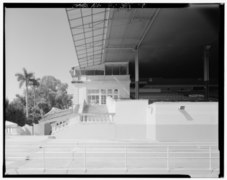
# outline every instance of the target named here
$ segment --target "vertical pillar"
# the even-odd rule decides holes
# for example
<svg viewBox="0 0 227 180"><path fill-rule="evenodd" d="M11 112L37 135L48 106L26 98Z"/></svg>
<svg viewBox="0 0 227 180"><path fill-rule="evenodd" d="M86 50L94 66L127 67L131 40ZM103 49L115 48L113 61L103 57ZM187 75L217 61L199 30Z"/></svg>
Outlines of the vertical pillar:
<svg viewBox="0 0 227 180"><path fill-rule="evenodd" d="M138 49L136 49L135 52L135 99L139 99L139 64L138 53Z"/></svg>
<svg viewBox="0 0 227 180"><path fill-rule="evenodd" d="M100 97L102 97L101 92L101 87L99 90L99 105L103 104L101 102L102 98Z"/></svg>
<svg viewBox="0 0 227 180"><path fill-rule="evenodd" d="M208 100L209 96L209 60L210 50L211 46L210 45L206 45L204 48L204 77L205 93L205 99Z"/></svg>

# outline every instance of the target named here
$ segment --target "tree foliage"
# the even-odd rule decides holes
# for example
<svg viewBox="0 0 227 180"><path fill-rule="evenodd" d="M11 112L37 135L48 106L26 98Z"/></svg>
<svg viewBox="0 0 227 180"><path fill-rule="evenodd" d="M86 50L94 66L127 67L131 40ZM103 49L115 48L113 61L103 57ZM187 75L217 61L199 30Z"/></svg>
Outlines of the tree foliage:
<svg viewBox="0 0 227 180"><path fill-rule="evenodd" d="M28 105L29 113L28 122L33 122L38 123L38 120L42 118L42 116L48 112L53 108L51 107L56 107L60 109L67 109L72 106L72 95L69 95L67 91L68 85L65 83L63 83L59 80L52 76L45 76L39 80L39 86L36 86L34 90L34 86L28 89Z"/></svg>
<svg viewBox="0 0 227 180"><path fill-rule="evenodd" d="M17 98L15 99L10 104L9 102L6 98L5 103L5 120L6 120L16 123L20 126L24 126L26 122L26 117L24 111L24 106L22 106L21 101Z"/></svg>
<svg viewBox="0 0 227 180"><path fill-rule="evenodd" d="M25 93L26 101L26 115L27 119L29 115L28 108L28 94L27 96L28 91L28 87L30 83L31 79L34 79L34 73L28 73L26 69L24 67L23 69L23 73L16 73L15 76L17 76L17 80L19 81L19 85L20 89L23 85L24 84L25 84L26 90L26 95Z"/></svg>
<svg viewBox="0 0 227 180"><path fill-rule="evenodd" d="M15 74L19 83L19 87L22 87L25 83L25 89L23 95L17 95L13 102L9 102L7 98L5 101L5 116L7 120L14 122L21 126L25 124L29 124L38 123L42 116L48 112L54 107L61 109L69 109L72 105L72 95L69 95L67 91L68 85L64 83L52 76L45 76L40 79L36 79L33 73L28 73L24 67L22 75L19 73Z"/></svg>
<svg viewBox="0 0 227 180"><path fill-rule="evenodd" d="M52 76L45 76L41 79L40 84L40 85L38 89L39 96L46 100L47 101L45 101L49 108L56 107L60 109L65 109L69 108L72 104L72 96L67 93L67 91L68 85L65 83L63 83L59 80Z"/></svg>

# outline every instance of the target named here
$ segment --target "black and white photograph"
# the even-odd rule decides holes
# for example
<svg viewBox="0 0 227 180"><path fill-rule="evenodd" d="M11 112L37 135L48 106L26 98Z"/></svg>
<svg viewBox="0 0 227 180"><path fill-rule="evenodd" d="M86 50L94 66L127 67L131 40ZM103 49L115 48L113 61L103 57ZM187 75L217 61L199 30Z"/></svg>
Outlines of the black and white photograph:
<svg viewBox="0 0 227 180"><path fill-rule="evenodd" d="M3 177L141 177L181 177L204 178L219 178L224 176L224 38L224 4L217 3L84 3L3 3L3 122Z"/></svg>

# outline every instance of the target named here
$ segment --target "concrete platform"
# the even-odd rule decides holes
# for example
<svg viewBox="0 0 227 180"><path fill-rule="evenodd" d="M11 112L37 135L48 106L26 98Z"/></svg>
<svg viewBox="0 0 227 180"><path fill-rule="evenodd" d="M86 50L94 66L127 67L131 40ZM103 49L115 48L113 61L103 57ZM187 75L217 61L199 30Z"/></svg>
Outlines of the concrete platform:
<svg viewBox="0 0 227 180"><path fill-rule="evenodd" d="M144 174L187 174L193 177L218 177L219 169L219 153L216 146L211 143L169 143L142 141L130 141L124 140L120 141L96 140L60 139L50 139L46 136L41 137L31 136L29 137L20 136L16 137L11 137L6 139L6 174L64 174L64 175L71 174ZM210 161L209 147L211 147L213 160ZM167 147L169 148L167 154Z"/></svg>

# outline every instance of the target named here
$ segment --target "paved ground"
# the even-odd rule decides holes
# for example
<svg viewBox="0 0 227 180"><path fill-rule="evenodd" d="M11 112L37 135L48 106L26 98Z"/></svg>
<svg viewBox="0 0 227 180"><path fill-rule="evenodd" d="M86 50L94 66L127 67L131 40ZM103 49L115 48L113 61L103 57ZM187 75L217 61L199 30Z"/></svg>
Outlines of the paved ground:
<svg viewBox="0 0 227 180"><path fill-rule="evenodd" d="M196 177L218 177L219 154L216 147L211 148L212 153L210 154L207 144L198 144L186 143L182 144L176 143L169 143L124 141L119 142L111 141L102 141L92 140L88 141L84 140L64 139L48 139L48 137L42 136L17 136L13 137L7 137L6 142L6 166L7 174L98 174L161 174L189 174ZM208 158L212 154L212 161Z"/></svg>

